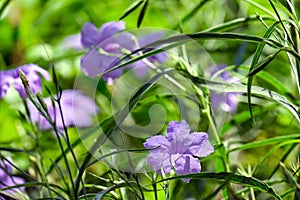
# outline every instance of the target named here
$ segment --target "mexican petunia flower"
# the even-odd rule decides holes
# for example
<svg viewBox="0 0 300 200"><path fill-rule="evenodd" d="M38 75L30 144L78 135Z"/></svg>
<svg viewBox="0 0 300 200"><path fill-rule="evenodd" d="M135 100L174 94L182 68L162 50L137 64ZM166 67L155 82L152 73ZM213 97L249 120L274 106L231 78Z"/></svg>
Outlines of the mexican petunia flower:
<svg viewBox="0 0 300 200"><path fill-rule="evenodd" d="M226 112L230 112L233 113L237 110L238 104L238 94L241 94L237 92L230 92L219 94L221 93L212 92L210 98L211 96L211 104L213 109L215 110L219 108ZM218 75L219 78L228 83L238 83L240 82L238 78L234 77L232 77L228 71L225 71ZM219 66L214 70L213 74L220 70L221 70L226 66Z"/></svg>
<svg viewBox="0 0 300 200"><path fill-rule="evenodd" d="M8 161L4 160L0 160L0 188L4 188L21 184L25 184L25 180L19 177L17 177L12 175L12 166ZM8 193L12 194L16 192L24 192L25 188L22 186L23 187L14 188L6 190L4 190ZM9 161L12 162L11 158L8 158ZM0 198L1 200L1 196Z"/></svg>
<svg viewBox="0 0 300 200"><path fill-rule="evenodd" d="M71 126L82 127L87 127L93 124L93 116L99 113L99 109L91 97L86 96L77 90L64 90L62 93L61 100L60 100L64 122L67 127ZM28 101L28 106L30 114L31 121L37 123L40 130L45 130L53 128L47 120L47 119L43 117L32 103ZM50 97L43 99L47 107L51 119L56 121L56 126L60 129L64 128L61 114L57 103L55 103L55 107L53 107Z"/></svg>
<svg viewBox="0 0 300 200"><path fill-rule="evenodd" d="M194 132L190 135L190 129L188 125L184 119L180 122L171 121L168 125L166 136L159 135L148 138L144 144L144 147L150 149L150 153L147 157L146 162L154 170L159 174L161 169L166 174L170 173L170 171L174 168L177 174L177 175L181 175L193 173L197 173L201 171L201 166L199 160L199 158L207 156L214 152L214 148L209 142L207 133L201 132ZM186 178L182 180L189 183L190 179Z"/></svg>
<svg viewBox="0 0 300 200"><path fill-rule="evenodd" d="M81 42L83 47L89 49L88 53L83 56L81 60L81 69L87 76L91 77L95 77L99 74L104 72L110 69L119 64L121 58L128 53L145 46L159 39L163 36L163 33L156 33L141 37L137 39L138 44L133 40L134 36L130 33L126 32L122 32L125 28L125 22L121 21L115 22L114 21L103 24L99 31L94 24L88 22L83 26L81 34ZM102 76L105 81L113 80L116 78L120 77L123 72L123 68L119 68ZM163 62L167 57L165 53L161 53L154 56L148 57L149 61L152 62L155 60L159 62ZM142 67L137 70L136 74L139 76L144 76L147 70L148 69L144 67ZM135 65L142 65L138 61ZM126 67L134 67L134 65Z"/></svg>
<svg viewBox="0 0 300 200"><path fill-rule="evenodd" d="M42 85L40 75L42 75L46 80L50 80L50 75L48 72L37 65L33 64L27 64L16 68L5 71L0 71L0 98L3 98L6 94L10 86L13 84L15 89L16 89L22 98L26 98L26 92L21 80L20 77L19 71L21 71L25 74L28 81L29 86L32 92L35 93L40 92L42 89Z"/></svg>

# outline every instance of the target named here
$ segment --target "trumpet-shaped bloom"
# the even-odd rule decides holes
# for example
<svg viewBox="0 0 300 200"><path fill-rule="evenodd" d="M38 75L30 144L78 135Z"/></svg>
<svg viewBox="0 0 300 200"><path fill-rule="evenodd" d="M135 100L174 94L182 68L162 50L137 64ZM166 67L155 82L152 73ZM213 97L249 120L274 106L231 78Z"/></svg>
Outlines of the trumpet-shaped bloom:
<svg viewBox="0 0 300 200"><path fill-rule="evenodd" d="M60 129L64 129L62 118L63 114L63 119L66 126L87 127L93 124L93 118L99 111L99 109L95 103L92 98L84 95L79 91L75 90L64 90L62 94L60 101L61 105L62 115L61 115L59 107L57 103L55 103L55 107L53 107L50 97L43 99L47 107L49 115L53 121L56 121L56 126ZM30 112L30 116L32 121L38 124L39 129L44 130L53 128L47 120L47 119L42 116L33 104L29 101L28 106Z"/></svg>
<svg viewBox="0 0 300 200"><path fill-rule="evenodd" d="M171 121L168 125L166 136L159 135L148 138L144 144L144 147L150 149L150 153L147 157L146 162L154 170L159 174L161 169L166 174L170 173L170 171L174 168L177 174L180 175L193 173L197 173L201 171L201 166L199 160L200 157L205 157L214 152L214 148L209 142L207 133L201 132L194 132L190 135L190 129L188 125L184 119L180 122ZM190 179L182 179L186 182L190 182Z"/></svg>
<svg viewBox="0 0 300 200"><path fill-rule="evenodd" d="M4 160L0 160L0 188L4 188L21 184L25 184L25 180L19 177L13 176L12 173L12 166L8 161ZM17 188L16 188L5 190L7 192L12 194L12 193L24 191L25 188L23 187L19 187ZM11 162L13 161L9 158L7 159ZM0 198L1 200L1 196Z"/></svg>
<svg viewBox="0 0 300 200"><path fill-rule="evenodd" d="M157 40L163 36L163 33L156 33L141 37L137 39L137 45L134 40L134 36L130 33L126 32L122 32L125 28L125 24L122 20L118 22L110 22L103 24L99 31L93 24L88 22L83 26L81 34L81 42L83 47L89 49L88 53L83 56L81 60L81 69L87 76L91 77L95 77L99 74L105 72L110 69L119 64L121 59L127 54L148 44ZM124 70L120 68L107 73L102 76L105 81L113 80L116 78L120 77ZM140 67L142 65L146 65L140 62L136 62L136 63L127 67L127 68L137 66L139 67L135 73L139 76L144 76L147 72L147 67ZM161 62L166 59L166 54L161 53L154 56L148 57L149 61L155 61Z"/></svg>
<svg viewBox="0 0 300 200"><path fill-rule="evenodd" d="M211 104L213 109L216 109L221 108L223 111L228 112L234 113L237 109L238 105L238 94L241 94L237 92L229 92L222 94L214 92L212 92L210 98L211 96ZM232 77L228 71L225 71L218 75L219 78L228 83L238 83L240 82L238 78L234 77ZM215 69L215 73L219 70L223 69L226 66L220 66Z"/></svg>
<svg viewBox="0 0 300 200"><path fill-rule="evenodd" d="M42 86L41 79L39 75L39 74L43 76L45 79L50 80L50 76L48 72L37 65L33 64L28 64L6 71L0 71L0 98L2 98L6 95L7 91L13 83L14 87L18 92L22 98L26 98L26 92L24 87L20 78L20 72L18 71L22 71L25 74L28 81L29 86L32 92L35 93L39 92L42 90Z"/></svg>

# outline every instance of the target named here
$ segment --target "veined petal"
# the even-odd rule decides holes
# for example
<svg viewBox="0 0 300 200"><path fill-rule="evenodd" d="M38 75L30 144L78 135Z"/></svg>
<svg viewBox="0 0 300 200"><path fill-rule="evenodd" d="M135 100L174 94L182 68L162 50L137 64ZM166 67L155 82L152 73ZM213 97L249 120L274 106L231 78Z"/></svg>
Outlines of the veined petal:
<svg viewBox="0 0 300 200"><path fill-rule="evenodd" d="M163 169L164 173L167 174L170 172L173 167L170 161L170 156L168 153L152 152L147 156L146 163L147 165L152 166L150 167L158 173L161 174L160 170Z"/></svg>
<svg viewBox="0 0 300 200"><path fill-rule="evenodd" d="M188 154L184 154L175 161L175 168L177 175L182 175L186 174L199 173L201 170L201 166L199 160ZM189 183L190 179L186 178L185 178L182 180L188 183Z"/></svg>
<svg viewBox="0 0 300 200"><path fill-rule="evenodd" d="M174 154L179 153L184 153L188 148L192 142L192 141L189 136L190 129L188 125L185 120L180 121L182 122L178 122L172 121L168 124L167 133L166 132L168 140L171 144L171 148L170 153Z"/></svg>
<svg viewBox="0 0 300 200"><path fill-rule="evenodd" d="M199 157L205 157L209 155L214 152L214 150L213 146L209 142L207 133L201 132L193 132L189 137L191 138L192 142L192 143L188 149L189 150L185 153L190 154Z"/></svg>
<svg viewBox="0 0 300 200"><path fill-rule="evenodd" d="M173 121L169 122L167 130L167 137L169 141L174 140L178 135L182 135L186 136L189 135L190 131L189 125L187 124L185 120L183 120L180 122Z"/></svg>
<svg viewBox="0 0 300 200"><path fill-rule="evenodd" d="M153 136L147 139L145 143L143 143L144 147L147 148L151 149L150 152L159 152L164 153L168 152L170 147L170 143L165 137L161 135L156 135L158 136Z"/></svg>

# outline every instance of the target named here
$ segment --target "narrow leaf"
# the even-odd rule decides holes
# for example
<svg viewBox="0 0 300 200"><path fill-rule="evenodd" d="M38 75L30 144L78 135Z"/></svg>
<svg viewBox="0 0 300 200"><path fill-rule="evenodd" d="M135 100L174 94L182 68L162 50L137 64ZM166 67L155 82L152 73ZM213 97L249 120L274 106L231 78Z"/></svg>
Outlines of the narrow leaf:
<svg viewBox="0 0 300 200"><path fill-rule="evenodd" d="M180 22L181 23L179 23L172 29L176 29L182 24L194 16L197 12L202 7L208 2L211 0L202 0L204 1L200 1L199 4L198 4L190 11L184 16Z"/></svg>
<svg viewBox="0 0 300 200"><path fill-rule="evenodd" d="M261 141L257 141L250 143L249 143L242 145L239 147L229 150L229 153L236 151L248 149L259 147L270 145L281 142L286 141L292 140L293 141L295 139L300 138L299 134L292 134L294 135L280 136L268 139L266 139Z"/></svg>
<svg viewBox="0 0 300 200"><path fill-rule="evenodd" d="M253 177L248 177L228 172L214 173L206 173L202 172L202 173L189 174L185 175L169 177L156 182L156 183L160 183L166 181L176 179L189 178L193 179L212 180L228 181L229 182L235 183L253 188L257 189L264 192L268 193L274 197L276 199L281 200L281 197L275 192L273 188L272 188L266 183Z"/></svg>
<svg viewBox="0 0 300 200"><path fill-rule="evenodd" d="M257 36L252 35L232 33L228 32L223 33L213 32L201 32L197 33L191 34L172 36L165 39L159 40L134 51L127 55L122 58L121 62L133 56L137 53L147 51L142 55L134 58L120 64L98 75L103 75L132 63L133 63L142 59L162 52L192 41L192 39L201 40L211 40L222 39L222 40L226 39L246 41L250 42L259 43L263 43L267 44L272 47L277 48L283 48L282 44L279 43L271 39L268 39ZM159 48L154 50L148 51L154 48ZM298 53L292 52L290 52L296 54ZM166 45L162 47L162 45Z"/></svg>
<svg viewBox="0 0 300 200"><path fill-rule="evenodd" d="M136 1L129 6L129 7L122 15L119 19L120 20L124 19L126 17L139 7L144 1L145 0L139 0L141 1Z"/></svg>
<svg viewBox="0 0 300 200"><path fill-rule="evenodd" d="M283 50L280 49L279 50L275 52L276 53L270 55L259 63L251 70L247 76L250 77L248 76L252 77L258 73L266 67L267 67L270 62L273 61L273 60L277 55L279 53Z"/></svg>
<svg viewBox="0 0 300 200"><path fill-rule="evenodd" d="M251 102L251 88L253 80L253 76L249 75L248 74L247 91L248 103L248 107L249 109L252 121L253 121L252 103ZM249 71L249 72L253 70L255 66L258 62L263 49L265 45L265 43L262 43L258 45L258 48L257 48L253 58L252 61ZM266 32L263 37L264 38L269 38L272 34L276 27L279 23L280 22L275 22Z"/></svg>
<svg viewBox="0 0 300 200"><path fill-rule="evenodd" d="M146 12L146 8L147 10L149 0L147 0L145 1L140 13L138 18L137 27L141 27L140 26L144 18Z"/></svg>
<svg viewBox="0 0 300 200"><path fill-rule="evenodd" d="M101 191L98 193L97 194L94 199L95 200L101 200L106 194L119 188L125 187L127 184L124 182L121 183L116 185L115 185L106 189Z"/></svg>

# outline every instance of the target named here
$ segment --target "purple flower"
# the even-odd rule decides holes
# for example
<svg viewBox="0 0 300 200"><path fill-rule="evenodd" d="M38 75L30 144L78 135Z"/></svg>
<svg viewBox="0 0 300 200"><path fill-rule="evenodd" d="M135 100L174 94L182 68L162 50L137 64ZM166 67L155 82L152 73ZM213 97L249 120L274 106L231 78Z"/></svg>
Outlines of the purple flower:
<svg viewBox="0 0 300 200"><path fill-rule="evenodd" d="M8 158L9 161L4 160L0 160L0 188L4 188L21 184L25 184L25 180L23 179L12 175L12 166L9 162L12 162L11 158ZM11 194L17 192L24 192L25 188L24 186L16 188L5 190L5 191Z"/></svg>
<svg viewBox="0 0 300 200"><path fill-rule="evenodd" d="M148 138L146 142L144 143L144 147L151 149L149 155L147 156L146 163L152 167L152 169L160 173L161 168L165 174L170 173L171 169L175 168L176 173L179 175L194 173L197 173L201 171L201 166L199 160L200 157L205 157L214 152L214 148L209 142L207 133L201 132L195 132L190 135L190 129L188 125L184 119L180 122L171 121L168 125L166 136L167 137L159 135ZM183 181L188 182L191 180L187 178Z"/></svg>
<svg viewBox="0 0 300 200"><path fill-rule="evenodd" d="M93 124L93 116L99 113L99 109L95 103L90 97L83 95L80 91L74 90L66 90L62 92L61 100L60 100L64 122L67 127L71 126L82 127L87 127ZM30 113L30 117L32 121L38 123L39 129L44 130L54 128L50 124L39 112L31 102L29 101L28 106ZM57 103L55 103L55 107L53 107L50 97L43 99L47 107L51 119L56 121L56 125L59 129L63 129L63 123L59 108Z"/></svg>
<svg viewBox="0 0 300 200"><path fill-rule="evenodd" d="M67 49L82 50L83 48L81 41L81 36L79 33L77 34L70 35L63 39L63 41L61 43L62 46Z"/></svg>
<svg viewBox="0 0 300 200"><path fill-rule="evenodd" d="M26 94L25 89L20 78L19 70L20 72L20 70L25 74L29 84L31 91L34 93L40 92L42 90L42 86L41 81L39 74L41 74L46 80L50 80L50 76L48 72L37 65L33 64L27 64L13 69L5 71L0 71L0 98L3 98L6 94L11 84L13 84L15 89L17 90L22 98L26 98Z"/></svg>
<svg viewBox="0 0 300 200"><path fill-rule="evenodd" d="M241 94L237 92L229 92L221 94L220 93L212 92L210 98L211 96L211 104L213 109L215 110L219 108L226 112L230 112L233 113L237 110L238 104L238 94ZM235 77L232 77L228 71L225 71L218 75L219 78L228 83L239 83L239 79ZM226 66L220 66L215 69L214 70L213 74L217 72L219 71L217 70L221 70Z"/></svg>
<svg viewBox="0 0 300 200"><path fill-rule="evenodd" d="M121 58L123 57L128 53L140 48L157 40L162 37L163 33L147 35L147 37L142 37L137 39L138 47L133 40L134 36L130 33L124 32L120 32L125 29L125 24L122 20L118 22L110 22L103 24L99 31L92 23L87 22L82 29L81 36L81 42L83 46L89 50L87 54L85 54L81 60L81 69L87 76L91 77L95 77L99 74L104 72L110 69L119 64ZM124 70L120 68L106 74L102 76L105 81L113 80L116 78L120 77ZM166 55L161 53L157 55L148 58L150 62L155 60L161 62L166 59ZM141 66L135 74L142 76L147 72L147 68ZM138 62L133 65L127 67L127 68L141 65L141 62Z"/></svg>

